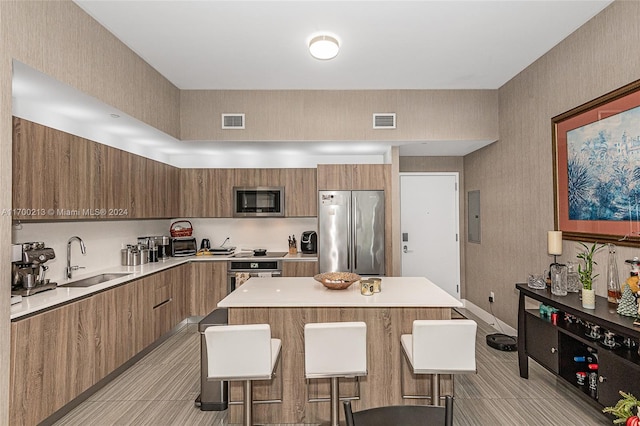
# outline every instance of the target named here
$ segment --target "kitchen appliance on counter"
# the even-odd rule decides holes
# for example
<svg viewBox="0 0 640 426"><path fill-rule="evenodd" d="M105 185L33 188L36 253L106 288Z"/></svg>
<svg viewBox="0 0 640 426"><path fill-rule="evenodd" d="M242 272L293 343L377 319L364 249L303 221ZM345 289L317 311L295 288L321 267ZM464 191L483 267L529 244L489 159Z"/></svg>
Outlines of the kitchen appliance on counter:
<svg viewBox="0 0 640 426"><path fill-rule="evenodd" d="M171 237L169 247L170 247L169 251L171 256L176 257L182 257L195 255L198 252L196 238L194 237Z"/></svg>
<svg viewBox="0 0 640 426"><path fill-rule="evenodd" d="M58 283L52 282L46 278L46 272L48 268L45 263L55 258L55 251L51 248L45 247L44 242L30 242L19 245L18 254L13 260L12 265L12 287L11 292L12 296L29 296L47 290L55 289Z"/></svg>
<svg viewBox="0 0 640 426"><path fill-rule="evenodd" d="M153 262L161 260L167 260L170 256L170 236L144 236L142 237L138 237L138 249L141 251L146 250L145 253L148 261ZM147 263L145 260L140 263Z"/></svg>
<svg viewBox="0 0 640 426"><path fill-rule="evenodd" d="M385 238L384 191L361 191L319 191L319 223L318 244L319 272L352 272L361 275L385 275Z"/></svg>
<svg viewBox="0 0 640 426"><path fill-rule="evenodd" d="M233 187L234 206L233 217L280 217L284 216L284 187Z"/></svg>
<svg viewBox="0 0 640 426"><path fill-rule="evenodd" d="M314 231L304 231L301 236L300 240L301 246L301 250L303 254L317 254L317 233Z"/></svg>
<svg viewBox="0 0 640 426"><path fill-rule="evenodd" d="M232 258L242 258L242 260L230 260L227 262L228 266L228 292L229 294L251 277L282 277L282 261L276 258L283 257L288 253L284 252L269 252L264 256L255 257L251 251L246 253L236 253Z"/></svg>

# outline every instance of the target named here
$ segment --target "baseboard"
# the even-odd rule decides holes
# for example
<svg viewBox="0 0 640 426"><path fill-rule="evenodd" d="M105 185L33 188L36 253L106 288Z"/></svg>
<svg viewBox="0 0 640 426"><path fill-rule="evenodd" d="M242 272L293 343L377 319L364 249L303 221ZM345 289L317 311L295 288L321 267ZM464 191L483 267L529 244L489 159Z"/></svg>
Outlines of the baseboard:
<svg viewBox="0 0 640 426"><path fill-rule="evenodd" d="M462 299L463 305L464 303L464 308L468 310L475 315L490 325L495 329L500 332L512 336L517 336L517 330L513 328L488 312L479 307L466 299Z"/></svg>

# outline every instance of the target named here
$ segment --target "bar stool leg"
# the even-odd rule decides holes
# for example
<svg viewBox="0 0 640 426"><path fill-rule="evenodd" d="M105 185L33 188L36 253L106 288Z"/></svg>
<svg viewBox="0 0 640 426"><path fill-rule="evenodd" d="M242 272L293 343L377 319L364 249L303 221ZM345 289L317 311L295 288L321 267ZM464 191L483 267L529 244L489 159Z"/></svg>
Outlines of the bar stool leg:
<svg viewBox="0 0 640 426"><path fill-rule="evenodd" d="M339 416L340 418L339 411L339 381L338 377L332 377L330 386L331 400L331 426L339 426Z"/></svg>
<svg viewBox="0 0 640 426"><path fill-rule="evenodd" d="M244 383L244 411L243 422L244 426L253 426L252 413L252 403L253 405L252 396L252 381L247 379Z"/></svg>
<svg viewBox="0 0 640 426"><path fill-rule="evenodd" d="M437 406L441 405L440 404L440 395L439 378L439 374L432 374L431 391L431 399L432 405Z"/></svg>

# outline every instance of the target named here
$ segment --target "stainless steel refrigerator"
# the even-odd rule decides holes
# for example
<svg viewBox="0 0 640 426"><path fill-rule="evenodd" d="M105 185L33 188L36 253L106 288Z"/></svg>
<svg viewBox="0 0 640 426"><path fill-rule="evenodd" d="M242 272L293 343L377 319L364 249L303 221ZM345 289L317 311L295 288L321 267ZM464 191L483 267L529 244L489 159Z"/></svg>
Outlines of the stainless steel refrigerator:
<svg viewBox="0 0 640 426"><path fill-rule="evenodd" d="M362 275L385 275L385 244L384 191L319 191L319 215L318 252L320 272L352 272Z"/></svg>

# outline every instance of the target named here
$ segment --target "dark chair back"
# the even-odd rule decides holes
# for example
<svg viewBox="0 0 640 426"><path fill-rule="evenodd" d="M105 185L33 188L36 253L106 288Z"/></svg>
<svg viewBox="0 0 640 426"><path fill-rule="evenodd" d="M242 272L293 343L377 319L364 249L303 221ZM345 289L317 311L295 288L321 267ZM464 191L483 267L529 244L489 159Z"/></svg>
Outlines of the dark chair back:
<svg viewBox="0 0 640 426"><path fill-rule="evenodd" d="M453 426L453 397L445 396L445 406L404 405L380 407L368 409L357 412L352 412L350 401L343 401L347 426L413 426L436 425Z"/></svg>

